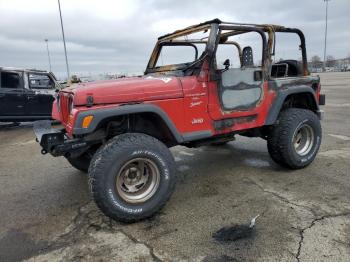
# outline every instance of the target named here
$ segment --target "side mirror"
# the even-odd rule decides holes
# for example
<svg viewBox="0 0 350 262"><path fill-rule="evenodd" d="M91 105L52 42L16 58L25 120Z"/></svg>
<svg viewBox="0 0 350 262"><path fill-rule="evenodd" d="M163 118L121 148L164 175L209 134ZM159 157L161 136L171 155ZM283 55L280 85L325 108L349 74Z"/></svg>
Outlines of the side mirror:
<svg viewBox="0 0 350 262"><path fill-rule="evenodd" d="M228 70L230 66L230 60L228 59L226 59L223 64L225 66L225 70Z"/></svg>

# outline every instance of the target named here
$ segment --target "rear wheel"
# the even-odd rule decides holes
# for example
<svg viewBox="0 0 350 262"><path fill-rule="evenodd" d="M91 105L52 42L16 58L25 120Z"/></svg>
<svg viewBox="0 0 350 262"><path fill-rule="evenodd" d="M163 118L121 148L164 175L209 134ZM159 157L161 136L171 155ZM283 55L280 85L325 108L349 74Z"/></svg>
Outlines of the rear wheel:
<svg viewBox="0 0 350 262"><path fill-rule="evenodd" d="M91 193L97 205L105 214L113 219L125 222L132 222L149 217L162 208L174 190L175 182L175 164L170 151L162 142L148 135L136 133L129 133L120 135L112 139L99 150L95 154L91 162L89 170L89 181Z"/></svg>
<svg viewBox="0 0 350 262"><path fill-rule="evenodd" d="M310 110L294 108L284 110L280 115L277 123L270 134L267 141L268 150L271 157L276 163L293 169L297 169L305 167L313 161L319 149L321 143L322 133L320 122L316 114Z"/></svg>
<svg viewBox="0 0 350 262"><path fill-rule="evenodd" d="M279 140L279 136L273 133L275 133L276 132L272 132L272 134L268 137L267 142L267 146L268 152L273 161L282 166L286 166L283 161L280 153L279 150L278 144Z"/></svg>

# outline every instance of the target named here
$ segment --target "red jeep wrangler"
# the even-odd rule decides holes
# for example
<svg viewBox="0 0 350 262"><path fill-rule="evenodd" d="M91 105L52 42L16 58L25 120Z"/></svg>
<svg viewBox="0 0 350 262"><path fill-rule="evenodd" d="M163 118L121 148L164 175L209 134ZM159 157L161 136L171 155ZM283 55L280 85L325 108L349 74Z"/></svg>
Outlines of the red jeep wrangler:
<svg viewBox="0 0 350 262"><path fill-rule="evenodd" d="M91 193L98 207L109 217L126 222L136 221L151 216L166 203L174 189L176 173L175 163L169 148L178 145L193 147L210 144L223 144L234 139L235 135L264 138L267 142L268 152L276 163L292 169L304 168L313 161L320 147L322 134L320 124L321 112L318 106L325 103L325 96L320 94L320 77L311 76L308 70L304 35L300 30L273 25L240 24L224 22L215 19L159 37L143 76L90 83L76 84L59 92L53 106L53 118L62 122L63 130L52 129L48 121L38 121L33 127L44 154L48 152L55 156L64 156L75 168L89 173L89 182ZM294 34L300 44L296 49L301 52L301 61L285 60L274 62L277 34ZM251 45L245 45L250 39Z"/></svg>

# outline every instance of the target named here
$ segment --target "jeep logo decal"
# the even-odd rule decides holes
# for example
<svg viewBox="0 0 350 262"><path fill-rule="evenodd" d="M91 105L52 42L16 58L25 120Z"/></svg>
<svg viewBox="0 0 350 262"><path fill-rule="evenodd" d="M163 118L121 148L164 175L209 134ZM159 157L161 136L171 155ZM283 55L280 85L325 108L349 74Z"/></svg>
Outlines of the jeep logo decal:
<svg viewBox="0 0 350 262"><path fill-rule="evenodd" d="M197 124L201 124L205 121L204 120L203 118L196 118L192 119L191 125L192 123L192 125Z"/></svg>

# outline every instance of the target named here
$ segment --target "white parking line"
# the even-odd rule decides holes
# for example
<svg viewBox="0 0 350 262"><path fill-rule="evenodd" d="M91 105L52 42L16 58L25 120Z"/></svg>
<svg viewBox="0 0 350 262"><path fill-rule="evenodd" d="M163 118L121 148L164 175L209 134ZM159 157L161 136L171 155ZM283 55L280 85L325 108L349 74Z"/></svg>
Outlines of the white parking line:
<svg viewBox="0 0 350 262"><path fill-rule="evenodd" d="M191 156L195 156L193 155L195 154L187 152L183 151L178 152L183 155Z"/></svg>
<svg viewBox="0 0 350 262"><path fill-rule="evenodd" d="M337 104L333 103L327 103L326 106L333 107L350 107L350 103Z"/></svg>
<svg viewBox="0 0 350 262"><path fill-rule="evenodd" d="M187 165L180 165L182 166L178 166L178 168L177 168L179 172L183 172L188 170L191 168Z"/></svg>
<svg viewBox="0 0 350 262"><path fill-rule="evenodd" d="M175 162L179 162L183 160L179 157L175 156L174 158Z"/></svg>
<svg viewBox="0 0 350 262"><path fill-rule="evenodd" d="M33 139L28 141L15 143L8 145L11 146L17 146L26 145L30 144L35 143L35 140Z"/></svg>
<svg viewBox="0 0 350 262"><path fill-rule="evenodd" d="M325 157L335 158L350 159L350 148L342 148L340 149L329 150L322 152L320 152L319 155Z"/></svg>
<svg viewBox="0 0 350 262"><path fill-rule="evenodd" d="M335 134L328 134L329 136L343 140L348 141L350 140L350 137L348 136L341 135Z"/></svg>
<svg viewBox="0 0 350 262"><path fill-rule="evenodd" d="M254 167L269 167L270 165L270 163L266 161L260 159L252 158L248 158L244 160L244 163L249 166Z"/></svg>

